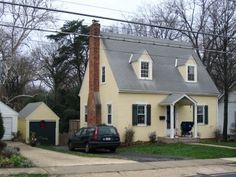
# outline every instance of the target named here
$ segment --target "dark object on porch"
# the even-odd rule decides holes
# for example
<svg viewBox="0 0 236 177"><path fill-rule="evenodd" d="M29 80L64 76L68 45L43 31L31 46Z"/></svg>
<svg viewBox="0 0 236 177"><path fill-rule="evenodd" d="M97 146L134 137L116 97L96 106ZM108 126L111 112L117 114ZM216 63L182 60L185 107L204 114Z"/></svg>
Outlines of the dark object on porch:
<svg viewBox="0 0 236 177"><path fill-rule="evenodd" d="M181 132L182 136L190 135L191 134L190 130L191 131L194 124L193 122L189 122L185 121L187 122L182 122L181 125Z"/></svg>

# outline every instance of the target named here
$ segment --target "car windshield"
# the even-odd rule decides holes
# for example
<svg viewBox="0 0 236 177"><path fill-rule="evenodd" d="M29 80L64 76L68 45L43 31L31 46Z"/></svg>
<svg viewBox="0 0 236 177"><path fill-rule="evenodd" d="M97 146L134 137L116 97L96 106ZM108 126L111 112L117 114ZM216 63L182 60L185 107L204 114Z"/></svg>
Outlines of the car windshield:
<svg viewBox="0 0 236 177"><path fill-rule="evenodd" d="M117 133L115 129L116 128L110 127L99 127L99 133L102 134L112 134L116 135Z"/></svg>

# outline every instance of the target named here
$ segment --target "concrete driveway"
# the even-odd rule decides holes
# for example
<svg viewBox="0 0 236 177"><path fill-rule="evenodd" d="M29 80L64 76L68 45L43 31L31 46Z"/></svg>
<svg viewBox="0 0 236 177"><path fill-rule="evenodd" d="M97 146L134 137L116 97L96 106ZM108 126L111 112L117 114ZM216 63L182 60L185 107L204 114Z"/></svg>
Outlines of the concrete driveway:
<svg viewBox="0 0 236 177"><path fill-rule="evenodd" d="M125 160L108 158L103 158L83 157L57 152L52 151L38 148L36 147L32 147L28 145L22 143L16 142L9 142L8 145L11 146L19 147L22 155L32 161L36 166L41 167L46 167L67 166L86 165L107 164L122 164L133 163L137 163L137 162L129 160Z"/></svg>

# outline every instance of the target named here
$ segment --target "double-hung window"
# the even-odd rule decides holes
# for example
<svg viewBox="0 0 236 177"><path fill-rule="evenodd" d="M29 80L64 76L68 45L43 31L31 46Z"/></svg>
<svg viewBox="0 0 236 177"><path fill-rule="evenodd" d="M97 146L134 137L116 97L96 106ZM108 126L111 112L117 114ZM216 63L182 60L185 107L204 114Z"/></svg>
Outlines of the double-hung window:
<svg viewBox="0 0 236 177"><path fill-rule="evenodd" d="M138 105L137 108L137 124L140 125L144 124L145 126L146 122L146 105Z"/></svg>
<svg viewBox="0 0 236 177"><path fill-rule="evenodd" d="M109 104L107 106L107 124L110 124L108 125L112 124L112 106L113 105Z"/></svg>
<svg viewBox="0 0 236 177"><path fill-rule="evenodd" d="M149 67L149 62L143 61L141 63L141 78L149 78L149 71L150 65Z"/></svg>
<svg viewBox="0 0 236 177"><path fill-rule="evenodd" d="M192 82L196 82L197 78L196 66L194 65L188 65L187 68L187 81Z"/></svg>
<svg viewBox="0 0 236 177"><path fill-rule="evenodd" d="M140 126L138 125L144 126L142 125L146 126L150 126L151 124L151 105L147 104L133 104L132 107L132 125L137 126L137 125Z"/></svg>
<svg viewBox="0 0 236 177"><path fill-rule="evenodd" d="M206 105L198 105L197 108L197 123L200 124L208 124L208 106Z"/></svg>
<svg viewBox="0 0 236 177"><path fill-rule="evenodd" d="M101 71L101 82L104 83L106 82L106 70L105 66L102 66Z"/></svg>

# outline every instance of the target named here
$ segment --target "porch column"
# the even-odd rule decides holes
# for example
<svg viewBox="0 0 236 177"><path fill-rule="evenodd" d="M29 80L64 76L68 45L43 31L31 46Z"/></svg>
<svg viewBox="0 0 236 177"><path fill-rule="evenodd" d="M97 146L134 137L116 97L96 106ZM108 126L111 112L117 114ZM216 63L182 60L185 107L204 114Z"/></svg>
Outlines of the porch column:
<svg viewBox="0 0 236 177"><path fill-rule="evenodd" d="M195 102L194 107L194 138L197 138L197 105Z"/></svg>
<svg viewBox="0 0 236 177"><path fill-rule="evenodd" d="M174 106L172 103L170 106L170 138L173 139L174 137Z"/></svg>

